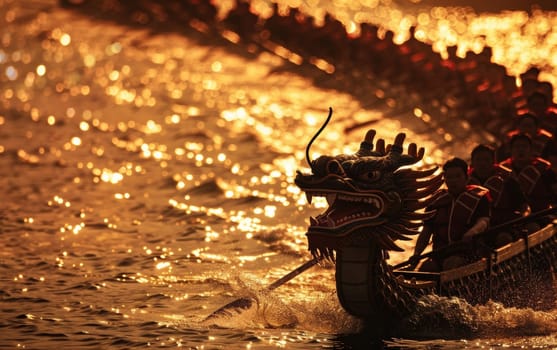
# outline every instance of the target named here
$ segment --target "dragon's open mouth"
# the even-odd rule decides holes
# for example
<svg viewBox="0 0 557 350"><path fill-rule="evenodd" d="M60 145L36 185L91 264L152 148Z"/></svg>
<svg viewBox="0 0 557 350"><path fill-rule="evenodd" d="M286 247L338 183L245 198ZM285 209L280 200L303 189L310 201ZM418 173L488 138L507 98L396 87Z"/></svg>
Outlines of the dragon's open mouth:
<svg viewBox="0 0 557 350"><path fill-rule="evenodd" d="M403 152L404 133L397 134L393 143L388 145L381 139L374 143L375 130L368 131L357 152L351 154L323 155L312 161L309 154L310 146L328 122L332 113L330 108L328 119L318 132L311 140L306 149L306 158L311 169L310 173L297 172L294 182L305 193L310 204L313 197L325 197L329 205L325 211L315 217L311 217L307 233L309 249L314 255L333 259L336 251L351 244L364 245L372 243L384 250L404 250L396 244L396 240L410 240L410 236L418 234L424 220L429 220L435 212L426 210L437 198L435 194L443 182L442 174L434 175L437 169L415 170L403 167L414 164L423 159L424 148L418 149L416 144L409 144L407 154Z"/></svg>
<svg viewBox="0 0 557 350"><path fill-rule="evenodd" d="M357 223L361 224L367 222L373 221L379 217L385 210L385 201L380 195L373 193L359 195L344 193L328 193L308 191L306 194L308 200L311 204L312 197L319 196L326 197L329 205L326 211L316 217L310 217L310 228L319 229L336 229Z"/></svg>

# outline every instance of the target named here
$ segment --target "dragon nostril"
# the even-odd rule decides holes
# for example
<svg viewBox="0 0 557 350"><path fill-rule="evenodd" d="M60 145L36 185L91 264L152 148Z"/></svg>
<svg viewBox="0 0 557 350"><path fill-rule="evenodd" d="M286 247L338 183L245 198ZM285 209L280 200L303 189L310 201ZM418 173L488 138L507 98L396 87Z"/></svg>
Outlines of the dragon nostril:
<svg viewBox="0 0 557 350"><path fill-rule="evenodd" d="M314 174L322 176L326 175L328 172L328 163L331 161L332 157L328 156L321 156L316 159L312 161L311 162L311 167Z"/></svg>
<svg viewBox="0 0 557 350"><path fill-rule="evenodd" d="M327 169L328 173L333 174L341 175L345 175L344 169L343 169L341 164L336 160L330 160L327 164Z"/></svg>

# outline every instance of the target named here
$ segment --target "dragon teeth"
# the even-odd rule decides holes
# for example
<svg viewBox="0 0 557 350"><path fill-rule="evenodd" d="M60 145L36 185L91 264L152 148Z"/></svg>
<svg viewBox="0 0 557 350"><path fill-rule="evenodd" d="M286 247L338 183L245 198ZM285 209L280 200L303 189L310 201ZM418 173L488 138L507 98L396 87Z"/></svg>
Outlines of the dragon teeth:
<svg viewBox="0 0 557 350"><path fill-rule="evenodd" d="M339 195L338 198L345 201L356 202L362 202L372 204L378 207L380 206L380 202L377 198L373 197L362 197L343 195Z"/></svg>
<svg viewBox="0 0 557 350"><path fill-rule="evenodd" d="M312 198L313 198L312 194L311 194L307 192L305 193L307 201L310 205L312 202Z"/></svg>
<svg viewBox="0 0 557 350"><path fill-rule="evenodd" d="M361 213L358 213L343 217L333 223L336 225L340 225L348 221L349 221L361 218L367 218L372 216L372 213L370 212L365 212Z"/></svg>
<svg viewBox="0 0 557 350"><path fill-rule="evenodd" d="M314 225L318 225L318 220L315 218L311 216L310 217L310 224L316 226Z"/></svg>

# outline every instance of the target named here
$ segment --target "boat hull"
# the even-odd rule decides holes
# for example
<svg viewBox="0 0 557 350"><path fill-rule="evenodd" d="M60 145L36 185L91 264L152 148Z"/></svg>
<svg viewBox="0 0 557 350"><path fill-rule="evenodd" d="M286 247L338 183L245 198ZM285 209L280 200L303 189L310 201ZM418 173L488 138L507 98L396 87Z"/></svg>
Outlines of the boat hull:
<svg viewBox="0 0 557 350"><path fill-rule="evenodd" d="M485 303L490 300L497 301L508 307L530 307L534 309L550 309L555 307L555 285L557 266L557 226L552 223L534 232L522 234L513 242L496 249L483 250L481 256L473 262L458 268L437 273L429 273L393 269L384 258L384 251L380 249L371 241L364 244L347 246L337 250L336 271L336 279L337 295L342 306L348 313L366 320L372 320L395 324L411 314L420 296L435 294L439 296L458 297L473 305Z"/></svg>

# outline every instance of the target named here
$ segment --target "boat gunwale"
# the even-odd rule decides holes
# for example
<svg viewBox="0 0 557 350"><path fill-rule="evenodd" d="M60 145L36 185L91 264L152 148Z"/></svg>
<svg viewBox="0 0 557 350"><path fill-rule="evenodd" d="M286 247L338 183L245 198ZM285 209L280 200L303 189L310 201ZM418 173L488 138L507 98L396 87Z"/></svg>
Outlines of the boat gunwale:
<svg viewBox="0 0 557 350"><path fill-rule="evenodd" d="M397 277L399 281L410 287L424 287L426 282L438 283L442 284L456 280L485 271L491 268L495 265L502 263L519 255L557 236L557 222L553 221L544 227L525 236L517 238L516 240L501 247L493 249L488 256L484 256L473 262L457 268L439 272L430 272L426 273L418 271L392 270ZM423 283L416 283L417 280Z"/></svg>

